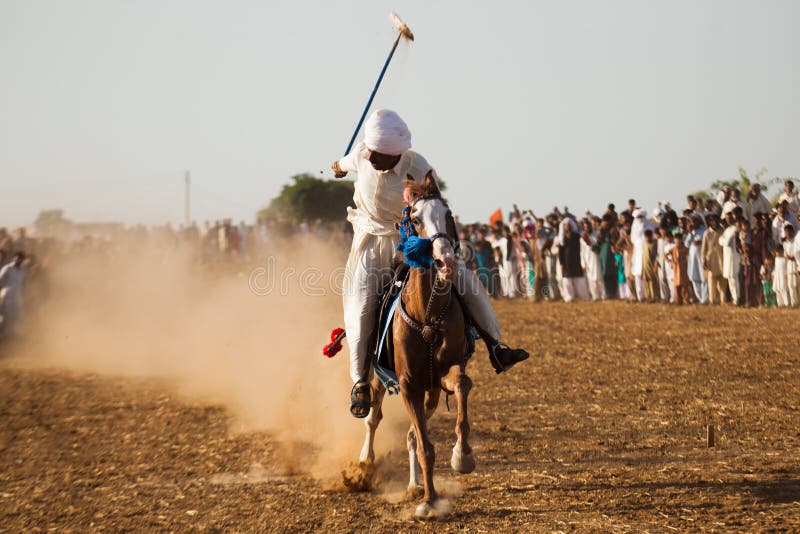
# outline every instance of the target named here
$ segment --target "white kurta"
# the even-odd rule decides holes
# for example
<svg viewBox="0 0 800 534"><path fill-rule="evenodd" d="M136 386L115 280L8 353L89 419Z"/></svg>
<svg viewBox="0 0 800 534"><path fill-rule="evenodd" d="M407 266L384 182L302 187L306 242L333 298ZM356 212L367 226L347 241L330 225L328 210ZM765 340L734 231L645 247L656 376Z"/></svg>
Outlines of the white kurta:
<svg viewBox="0 0 800 534"><path fill-rule="evenodd" d="M631 242L633 245L633 255L631 259L631 274L635 277L641 277L643 265L644 239L644 234L647 229L654 230L653 226L649 221L642 217L638 217L634 219L631 228Z"/></svg>
<svg viewBox="0 0 800 534"><path fill-rule="evenodd" d="M672 257L671 252L677 245L673 242L664 244L665 261L664 265L667 284L669 288L670 300L671 304L677 302L677 294L674 289L674 273L675 267L672 262Z"/></svg>
<svg viewBox="0 0 800 534"><path fill-rule="evenodd" d="M722 268L722 276L728 280L728 286L730 290L733 304L737 304L740 292L738 275L740 269L741 257L736 248L736 234L738 230L734 224L725 229L719 239L719 243L723 247Z"/></svg>
<svg viewBox="0 0 800 534"><path fill-rule="evenodd" d="M7 264L0 269L0 315L6 321L10 321L20 318L23 312L22 289L26 271L25 267L17 266L12 262Z"/></svg>
<svg viewBox="0 0 800 534"><path fill-rule="evenodd" d="M731 225L725 229L719 239L719 243L723 247L722 270L723 277L728 279L738 277L741 258L739 253L736 249L736 235L737 229L735 225Z"/></svg>
<svg viewBox="0 0 800 534"><path fill-rule="evenodd" d="M694 282L701 282L705 281L705 275L703 267L701 251L702 238L705 231L705 227L701 227L695 230L691 230L686 237L686 245L689 249L687 271L689 279Z"/></svg>
<svg viewBox="0 0 800 534"><path fill-rule="evenodd" d="M797 216L800 209L800 196L799 196L796 188L792 194L788 194L784 191L779 197L778 202L781 203L785 200L788 204L789 212Z"/></svg>
<svg viewBox="0 0 800 534"><path fill-rule="evenodd" d="M500 251L501 261L498 266L498 273L501 284L501 293L503 297L514 297L514 277L511 259L509 257L509 246L508 239L503 236L494 241L493 246Z"/></svg>
<svg viewBox="0 0 800 534"><path fill-rule="evenodd" d="M768 214L772 212L772 207L768 199L761 192L756 199L749 199L748 197L751 224L755 226L755 214L760 213Z"/></svg>
<svg viewBox="0 0 800 534"><path fill-rule="evenodd" d="M791 241L787 240L783 242L784 256L786 260L787 292L788 298L788 306L795 307L800 304L800 295L798 295L798 266L797 257L800 252L796 250L795 240Z"/></svg>
<svg viewBox="0 0 800 534"><path fill-rule="evenodd" d="M750 220L750 207L747 203L740 201L734 201L732 198L724 203L722 210L722 216L723 218L729 213L733 211L737 206L742 208L742 215L745 219Z"/></svg>
<svg viewBox="0 0 800 534"><path fill-rule="evenodd" d="M775 293L778 306L785 307L789 305L787 271L787 259L783 256L776 256L774 259L774 267L772 277L773 290Z"/></svg>
<svg viewBox="0 0 800 534"><path fill-rule="evenodd" d="M353 225L354 236L346 267L343 294L344 319L350 353L350 375L354 382L365 379L369 371L370 340L375 326L380 289L391 279L391 268L399 236L394 224L400 222L402 209L406 206L402 195L408 175L421 184L427 172L432 169L426 160L414 151L406 150L393 170L379 171L368 161L368 148L361 142L345 157L338 161L341 171L358 173L353 197L357 208L348 208L348 220ZM475 273L459 262L457 283L462 300L478 327L496 339L500 340L500 329L487 294Z"/></svg>
<svg viewBox="0 0 800 534"><path fill-rule="evenodd" d="M581 259L588 285L589 292L593 300L600 300L604 298L604 289L602 277L599 253L591 249L597 242L596 235L592 234L588 237L589 241L588 245L582 237L580 243Z"/></svg>
<svg viewBox="0 0 800 534"><path fill-rule="evenodd" d="M787 224L791 224L796 232L798 231L798 221L796 217L790 213L783 218L778 215L775 216L772 222L772 237L774 242L779 244L783 240L785 231L784 229Z"/></svg>

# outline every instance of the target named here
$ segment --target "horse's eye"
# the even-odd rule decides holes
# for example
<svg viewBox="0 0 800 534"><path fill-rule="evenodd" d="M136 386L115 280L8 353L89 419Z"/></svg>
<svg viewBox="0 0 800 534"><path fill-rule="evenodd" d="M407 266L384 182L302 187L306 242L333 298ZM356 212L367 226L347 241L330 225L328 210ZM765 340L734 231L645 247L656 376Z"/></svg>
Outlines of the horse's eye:
<svg viewBox="0 0 800 534"><path fill-rule="evenodd" d="M421 224L420 220L416 217L412 217L411 220L412 225L417 226Z"/></svg>

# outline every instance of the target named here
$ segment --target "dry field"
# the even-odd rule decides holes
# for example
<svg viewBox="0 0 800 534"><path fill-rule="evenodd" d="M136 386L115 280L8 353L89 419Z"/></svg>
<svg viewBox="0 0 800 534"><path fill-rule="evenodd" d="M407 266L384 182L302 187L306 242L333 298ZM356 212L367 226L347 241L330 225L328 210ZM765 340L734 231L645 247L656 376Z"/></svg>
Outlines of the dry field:
<svg viewBox="0 0 800 534"><path fill-rule="evenodd" d="M476 385L471 396L471 422L478 467L475 473L460 477L448 469L455 414L442 404L431 425L437 449L437 481L455 506L449 518L423 523L410 517L416 501L403 498L407 460L402 441L392 450L377 450L382 457L378 486L370 492L347 493L338 481L312 477L296 459L315 456L314 446L281 441L268 431L232 432L229 408L181 396L166 381L89 374L55 368L35 368L11 357L0 361L0 532L62 531L221 531L244 532L275 531L512 531L543 532L800 531L800 390L798 312L604 303L534 305L526 302L502 302L496 305L509 342L529 347L533 358L506 375L494 376L481 349L468 367ZM706 424L716 427L716 447L706 447ZM341 391L341 410L346 410L347 390Z"/></svg>

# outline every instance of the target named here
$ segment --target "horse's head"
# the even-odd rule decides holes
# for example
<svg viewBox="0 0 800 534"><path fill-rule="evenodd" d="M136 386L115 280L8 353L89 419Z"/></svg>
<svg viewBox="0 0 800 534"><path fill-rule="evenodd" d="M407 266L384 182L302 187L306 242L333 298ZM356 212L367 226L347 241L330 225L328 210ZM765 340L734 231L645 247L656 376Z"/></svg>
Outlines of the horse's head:
<svg viewBox="0 0 800 534"><path fill-rule="evenodd" d="M409 174L404 196L411 209L410 218L419 237L431 239L432 245L432 253L434 264L440 278L453 281L456 274L456 259L454 244L457 237L452 215L448 206L442 197L440 191L431 171L427 172L422 185L415 182Z"/></svg>

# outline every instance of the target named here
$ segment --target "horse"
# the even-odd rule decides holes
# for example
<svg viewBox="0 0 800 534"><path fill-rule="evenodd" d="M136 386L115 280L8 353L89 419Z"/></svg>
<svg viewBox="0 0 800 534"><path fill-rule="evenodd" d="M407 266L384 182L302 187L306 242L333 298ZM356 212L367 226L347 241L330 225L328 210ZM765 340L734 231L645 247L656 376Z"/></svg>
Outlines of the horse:
<svg viewBox="0 0 800 534"><path fill-rule="evenodd" d="M433 481L435 449L428 435L427 422L436 410L442 390L455 396L457 408L456 441L450 458L453 471L464 474L472 472L476 465L469 439L470 427L467 412L467 399L473 383L465 372L467 344L465 317L458 299L454 294L453 284L457 278L456 254L454 248L457 237L451 213L430 171L421 185L409 178L406 184L405 197L411 210L410 217L418 236L431 240L433 262L430 268L410 270L391 328L395 367L401 394L411 423L406 440L409 457L409 494L419 493L422 474L423 502L416 507L416 517L431 517L438 514L437 495ZM375 375L370 382L373 404L365 420L366 436L359 462L369 465L374 461L374 439L376 430L382 418L382 403L386 389Z"/></svg>

